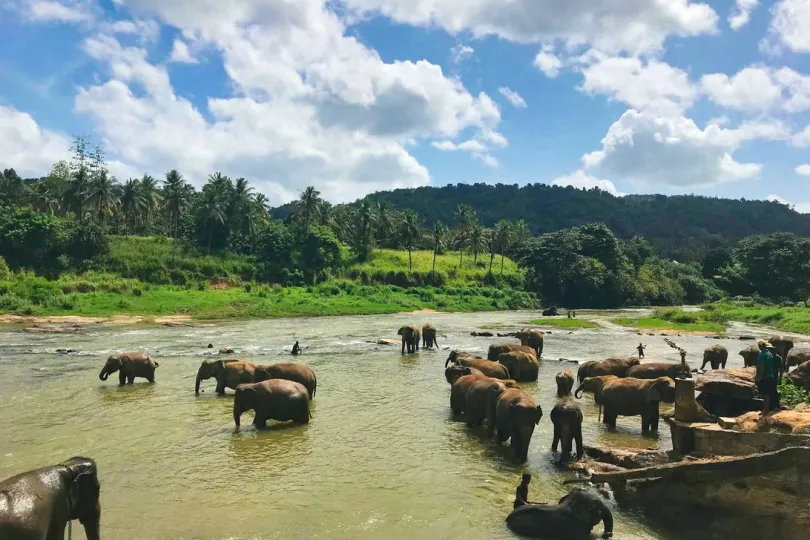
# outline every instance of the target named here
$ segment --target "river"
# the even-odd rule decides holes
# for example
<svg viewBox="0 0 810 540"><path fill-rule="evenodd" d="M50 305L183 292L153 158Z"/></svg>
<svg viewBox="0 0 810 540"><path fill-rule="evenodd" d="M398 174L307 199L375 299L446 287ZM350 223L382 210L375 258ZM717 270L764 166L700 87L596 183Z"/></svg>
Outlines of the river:
<svg viewBox="0 0 810 540"><path fill-rule="evenodd" d="M514 539L504 524L521 472L533 472L530 500L554 502L567 491L549 450L552 428L548 415L553 405L554 375L563 368L577 366L556 359L588 360L632 353L640 338L635 332L610 325L599 330L555 330L547 336L538 384L522 384L546 413L532 439L528 461L521 466L511 463L508 445L498 447L451 418L443 365L450 348L485 354L489 344L503 339L470 337L470 331L492 325L514 330L540 315L528 312L371 316L231 322L201 327L120 326L94 325L77 334L28 334L11 327L0 328L0 479L79 454L97 459L102 487L102 537L109 539L369 539ZM278 425L259 433L251 427L252 413L245 413L242 431L235 433L231 411L233 397L216 398L214 379L203 382L204 394L194 397L195 374L200 362L222 346L234 347L238 357L265 363L293 360L288 351L296 338L306 350L299 360L315 369L319 381L309 426ZM583 398L585 444L670 449L669 430L663 421L658 435L641 437L639 418L620 418L616 432L610 433L597 422L597 409L588 395ZM154 386L140 379L131 387L118 388L116 375L101 383L97 375L109 353L146 350L159 364ZM431 321L439 328L441 350L401 356L398 347L369 343L381 337L395 338L399 325ZM616 510L616 536L623 539L677 539L636 515ZM678 354L658 337L644 337L648 359L679 361ZM698 368L703 348L718 342L697 336L672 338L691 353L688 360ZM730 351L729 366L741 365L742 341L723 340ZM604 314L582 312L578 315L604 319ZM77 353L57 354L57 348L77 349ZM84 538L80 527L74 527L74 537Z"/></svg>

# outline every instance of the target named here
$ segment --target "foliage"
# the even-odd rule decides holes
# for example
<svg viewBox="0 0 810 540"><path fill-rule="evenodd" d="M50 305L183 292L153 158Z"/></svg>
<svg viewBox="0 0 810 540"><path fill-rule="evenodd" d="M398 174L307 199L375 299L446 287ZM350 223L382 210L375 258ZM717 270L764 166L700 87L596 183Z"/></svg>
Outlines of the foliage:
<svg viewBox="0 0 810 540"><path fill-rule="evenodd" d="M810 405L810 394L802 388L791 383L784 377L780 382L778 388L780 399L780 404L782 408L792 409L801 403L805 403Z"/></svg>

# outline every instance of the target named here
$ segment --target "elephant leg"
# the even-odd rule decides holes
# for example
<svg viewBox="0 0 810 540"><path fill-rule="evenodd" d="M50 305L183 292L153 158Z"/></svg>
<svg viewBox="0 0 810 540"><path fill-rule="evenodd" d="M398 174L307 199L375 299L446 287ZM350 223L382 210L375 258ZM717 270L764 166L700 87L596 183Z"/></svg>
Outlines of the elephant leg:
<svg viewBox="0 0 810 540"><path fill-rule="evenodd" d="M487 410L486 418L487 434L488 438L493 438L495 433L496 423L495 419L494 410ZM494 407L489 407L491 409Z"/></svg>
<svg viewBox="0 0 810 540"><path fill-rule="evenodd" d="M148 381L153 384L155 383L155 374L153 369L152 371L148 377L147 378Z"/></svg>
<svg viewBox="0 0 810 540"><path fill-rule="evenodd" d="M126 376L124 372L123 371L119 371L119 386L124 386L126 383Z"/></svg>
<svg viewBox="0 0 810 540"><path fill-rule="evenodd" d="M257 428L262 429L267 427L267 417L262 413L257 411L255 414L253 425Z"/></svg>
<svg viewBox="0 0 810 540"><path fill-rule="evenodd" d="M577 423L577 424L574 430L574 437L576 445L577 453L577 459L581 459L584 455L584 450L583 439L582 434L581 423Z"/></svg>
<svg viewBox="0 0 810 540"><path fill-rule="evenodd" d="M499 428L497 429L496 440L497 444L503 444L506 440L510 438L508 434L503 430Z"/></svg>
<svg viewBox="0 0 810 540"><path fill-rule="evenodd" d="M571 456L572 451L573 443L572 445L573 439L572 435L569 430L562 439L562 458L568 460Z"/></svg>
<svg viewBox="0 0 810 540"><path fill-rule="evenodd" d="M603 424L607 425L615 429L618 414L614 412L611 408L605 407L603 414Z"/></svg>
<svg viewBox="0 0 810 540"><path fill-rule="evenodd" d="M656 432L658 431L659 419L659 410L658 403L654 403L654 409L651 413L650 420L650 427L651 431Z"/></svg>
<svg viewBox="0 0 810 540"><path fill-rule="evenodd" d="M225 394L226 381L224 376L220 377L217 377L217 381L216 392L220 396Z"/></svg>
<svg viewBox="0 0 810 540"><path fill-rule="evenodd" d="M642 414L641 417L642 433L647 433L649 430L650 423L650 419L648 414Z"/></svg>
<svg viewBox="0 0 810 540"><path fill-rule="evenodd" d="M557 452L558 444L560 440L560 427L555 421L553 424L554 428L553 433L553 439L551 449L552 452ZM564 451L564 444L563 449Z"/></svg>
<svg viewBox="0 0 810 540"><path fill-rule="evenodd" d="M127 384L130 385L134 384L135 375L128 375L127 378Z"/></svg>

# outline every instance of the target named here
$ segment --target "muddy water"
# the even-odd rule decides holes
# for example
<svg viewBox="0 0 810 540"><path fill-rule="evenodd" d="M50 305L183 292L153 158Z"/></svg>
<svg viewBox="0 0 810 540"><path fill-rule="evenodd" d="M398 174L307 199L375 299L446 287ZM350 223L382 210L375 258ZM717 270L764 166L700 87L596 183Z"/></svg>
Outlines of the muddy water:
<svg viewBox="0 0 810 540"><path fill-rule="evenodd" d="M527 464L518 467L510 461L508 445L499 449L449 417L449 388L442 375L447 350L400 356L399 348L368 343L382 337L394 337L401 323L432 321L440 330L439 346L483 353L494 339L469 337L471 329L495 325L515 329L536 316L524 313L410 315L262 321L191 328L93 326L77 335L30 335L8 327L0 330L0 478L77 455L93 456L99 463L103 505L102 528L104 537L118 540L153 539L432 538L499 539L513 537L504 525L521 472L534 473L530 499L553 502L566 492L549 451L552 428L547 416L553 403L554 376L562 367L577 367L556 359L586 360L631 353L639 339L634 332L611 326L601 330L553 331L547 338L539 383L522 385L544 409L545 415L533 438ZM257 433L250 425L235 434L231 412L232 397L216 398L213 379L203 383L204 394L194 397L195 372L201 360L212 355L206 344L236 348L238 356L264 363L292 360L288 350L296 338L306 349L300 360L316 370L319 384L309 426L281 426ZM620 418L617 432L609 433L599 425L593 401L584 397L585 444L670 448L669 433L664 423L659 435L642 438L639 418ZM104 384L97 376L105 357L114 351L146 351L160 363L154 386L144 382L119 389L115 374ZM665 539L677 537L658 531L640 516L617 512L616 536L625 539ZM678 361L677 354L658 337L644 337L648 358ZM677 343L695 354L716 341L700 337L678 337ZM728 341L732 366L742 362L735 354L744 342ZM58 354L56 348L76 349L78 353Z"/></svg>

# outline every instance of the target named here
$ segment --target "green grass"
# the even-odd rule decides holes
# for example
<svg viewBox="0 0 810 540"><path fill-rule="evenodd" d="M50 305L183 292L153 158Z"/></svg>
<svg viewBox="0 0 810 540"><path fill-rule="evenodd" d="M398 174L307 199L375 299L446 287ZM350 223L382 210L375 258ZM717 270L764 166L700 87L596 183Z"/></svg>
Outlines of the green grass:
<svg viewBox="0 0 810 540"><path fill-rule="evenodd" d="M731 303L718 303L704 306L705 312L715 314L727 320L741 321L770 326L783 331L805 334L810 334L810 309L803 307L784 307L760 306Z"/></svg>
<svg viewBox="0 0 810 540"><path fill-rule="evenodd" d="M581 319L553 318L543 318L545 319L534 320L530 322L531 325L542 326L547 326L566 329L584 329L597 328L601 327L597 323L590 321Z"/></svg>
<svg viewBox="0 0 810 540"><path fill-rule="evenodd" d="M651 317L635 318L617 318L612 321L619 325L649 330L673 330L687 332L706 332L721 333L725 331L727 319L716 313L700 311L685 311L680 308L656 308Z"/></svg>

